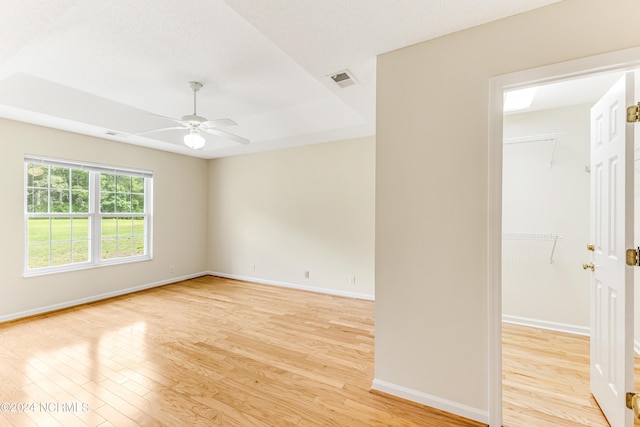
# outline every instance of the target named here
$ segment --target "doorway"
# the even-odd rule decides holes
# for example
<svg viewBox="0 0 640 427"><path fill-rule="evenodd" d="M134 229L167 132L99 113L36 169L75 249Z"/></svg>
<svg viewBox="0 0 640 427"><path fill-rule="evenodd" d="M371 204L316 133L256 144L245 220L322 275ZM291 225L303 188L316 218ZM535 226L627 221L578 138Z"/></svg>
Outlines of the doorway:
<svg viewBox="0 0 640 427"><path fill-rule="evenodd" d="M605 426L606 422L591 397L589 387L590 273L580 267L591 259L586 249L590 234L590 175L589 168L591 107L620 79L623 73L615 72L575 79L507 92L503 120L502 279L503 353L503 413L505 426L526 424L545 425L560 425L573 422ZM512 99L520 100L517 105L512 103Z"/></svg>
<svg viewBox="0 0 640 427"><path fill-rule="evenodd" d="M610 73L636 69L640 66L640 49L630 49L630 50L524 71L494 78L490 81L489 160L489 243L488 247L489 315L490 364L489 368L490 382L490 425L499 427L502 423L502 296L502 251L503 243L502 204L503 142L503 95L504 91L527 87L543 85Z"/></svg>

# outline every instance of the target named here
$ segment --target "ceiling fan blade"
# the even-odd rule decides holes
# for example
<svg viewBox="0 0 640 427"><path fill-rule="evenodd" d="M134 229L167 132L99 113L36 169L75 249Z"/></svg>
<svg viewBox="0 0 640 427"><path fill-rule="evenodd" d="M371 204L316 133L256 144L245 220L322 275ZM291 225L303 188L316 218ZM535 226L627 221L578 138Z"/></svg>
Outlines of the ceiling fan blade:
<svg viewBox="0 0 640 427"><path fill-rule="evenodd" d="M183 125L186 126L187 124L183 121L182 120L164 116L159 115L150 113L142 113L145 115L158 118L162 118L163 119L172 121Z"/></svg>
<svg viewBox="0 0 640 427"><path fill-rule="evenodd" d="M234 126L238 124L234 121L230 119L226 118L227 119L222 119L208 120L200 125L204 128L214 128L226 126Z"/></svg>
<svg viewBox="0 0 640 427"><path fill-rule="evenodd" d="M149 130L135 133L135 135L142 135L152 133L160 132L170 130L175 130L180 129L182 130L189 129L189 127L183 126L181 127L172 127L153 129Z"/></svg>
<svg viewBox="0 0 640 427"><path fill-rule="evenodd" d="M249 144L250 141L248 139L226 132L218 129L214 129L204 128L202 129L208 133L226 138L234 141L244 145Z"/></svg>

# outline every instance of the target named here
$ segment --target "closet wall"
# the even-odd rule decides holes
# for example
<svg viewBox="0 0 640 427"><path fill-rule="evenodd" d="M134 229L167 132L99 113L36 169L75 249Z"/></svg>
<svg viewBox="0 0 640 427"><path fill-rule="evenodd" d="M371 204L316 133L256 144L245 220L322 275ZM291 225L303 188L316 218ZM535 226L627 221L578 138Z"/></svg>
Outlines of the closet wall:
<svg viewBox="0 0 640 427"><path fill-rule="evenodd" d="M503 313L505 320L584 333L589 331L589 294L590 272L582 270L582 263L591 260L586 247L589 237L589 175L585 168L589 161L589 140L590 104L525 113L504 115L504 135L506 143L503 150ZM550 134L557 134L555 147Z"/></svg>

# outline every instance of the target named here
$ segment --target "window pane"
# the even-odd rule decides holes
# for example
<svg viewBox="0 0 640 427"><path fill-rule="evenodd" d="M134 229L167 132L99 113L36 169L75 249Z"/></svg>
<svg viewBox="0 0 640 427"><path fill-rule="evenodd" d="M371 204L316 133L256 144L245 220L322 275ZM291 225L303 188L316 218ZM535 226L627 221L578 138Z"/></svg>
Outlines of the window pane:
<svg viewBox="0 0 640 427"><path fill-rule="evenodd" d="M127 257L132 255L132 239L131 237L128 237L124 238L119 238L118 241L118 257Z"/></svg>
<svg viewBox="0 0 640 427"><path fill-rule="evenodd" d="M117 221L117 232L119 237L129 237L131 236L133 232L132 223L132 218L118 218Z"/></svg>
<svg viewBox="0 0 640 427"><path fill-rule="evenodd" d="M27 185L30 187L48 187L48 173L49 169L47 166L43 166L30 163L27 168L28 181Z"/></svg>
<svg viewBox="0 0 640 427"><path fill-rule="evenodd" d="M89 261L89 246L88 241L72 241L72 263L78 263L85 262Z"/></svg>
<svg viewBox="0 0 640 427"><path fill-rule="evenodd" d="M130 193L131 191L131 176L117 175L116 179L117 181L117 192L120 193Z"/></svg>
<svg viewBox="0 0 640 427"><path fill-rule="evenodd" d="M81 170L72 170L72 177L71 188L75 190L82 190L89 191L89 172Z"/></svg>
<svg viewBox="0 0 640 427"><path fill-rule="evenodd" d="M144 213L145 209L144 204L144 195L142 194L132 194L132 208L131 212L136 213Z"/></svg>
<svg viewBox="0 0 640 427"><path fill-rule="evenodd" d="M35 191L31 189L26 189L26 212L31 213L35 212Z"/></svg>
<svg viewBox="0 0 640 427"><path fill-rule="evenodd" d="M71 241L71 218L55 218L51 220L51 240L55 241L58 240L62 240Z"/></svg>
<svg viewBox="0 0 640 427"><path fill-rule="evenodd" d="M102 173L101 175L100 173L100 189L101 191L110 192L115 192L116 188L116 176L112 174L106 174Z"/></svg>
<svg viewBox="0 0 640 427"><path fill-rule="evenodd" d="M70 240L65 242L51 242L51 265L62 265L71 263L71 244Z"/></svg>
<svg viewBox="0 0 640 427"><path fill-rule="evenodd" d="M116 225L116 218L103 218L101 222L101 231L103 239L116 238L117 236Z"/></svg>
<svg viewBox="0 0 640 427"><path fill-rule="evenodd" d="M144 178L138 177L132 177L131 186L131 192L134 193L140 193L140 194L144 193Z"/></svg>
<svg viewBox="0 0 640 427"><path fill-rule="evenodd" d="M50 188L66 189L70 189L70 169L66 168L54 167L50 167Z"/></svg>
<svg viewBox="0 0 640 427"><path fill-rule="evenodd" d="M121 213L131 213L131 193L116 193L116 212Z"/></svg>
<svg viewBox="0 0 640 427"><path fill-rule="evenodd" d="M72 190L72 212L77 213L89 213L89 192L82 190Z"/></svg>
<svg viewBox="0 0 640 427"><path fill-rule="evenodd" d="M136 235L144 235L145 233L145 219L142 217L134 217L133 220L133 234Z"/></svg>
<svg viewBox="0 0 640 427"><path fill-rule="evenodd" d="M69 198L69 190L51 190L51 212L60 213L67 213L70 211Z"/></svg>
<svg viewBox="0 0 640 427"><path fill-rule="evenodd" d="M133 239L133 255L137 255L137 256L146 254L145 253L145 237L143 236L135 236Z"/></svg>
<svg viewBox="0 0 640 427"><path fill-rule="evenodd" d="M102 259L108 259L115 258L117 254L116 251L116 240L114 239L103 239L102 242Z"/></svg>
<svg viewBox="0 0 640 427"><path fill-rule="evenodd" d="M35 190L31 190L32 194L28 195L27 206L28 212L33 213L47 213L49 208L48 203L48 194L49 194L47 189L37 189Z"/></svg>
<svg viewBox="0 0 640 427"><path fill-rule="evenodd" d="M102 213L115 213L115 193L108 193L102 192L100 195L100 209Z"/></svg>
<svg viewBox="0 0 640 427"><path fill-rule="evenodd" d="M28 243L39 242L48 242L50 238L50 220L47 218L30 218L28 221Z"/></svg>
<svg viewBox="0 0 640 427"><path fill-rule="evenodd" d="M49 243L45 244L29 244L28 251L28 268L32 269L37 268L45 267L49 266Z"/></svg>
<svg viewBox="0 0 640 427"><path fill-rule="evenodd" d="M76 241L79 240L89 240L89 222L88 218L72 218L72 240Z"/></svg>

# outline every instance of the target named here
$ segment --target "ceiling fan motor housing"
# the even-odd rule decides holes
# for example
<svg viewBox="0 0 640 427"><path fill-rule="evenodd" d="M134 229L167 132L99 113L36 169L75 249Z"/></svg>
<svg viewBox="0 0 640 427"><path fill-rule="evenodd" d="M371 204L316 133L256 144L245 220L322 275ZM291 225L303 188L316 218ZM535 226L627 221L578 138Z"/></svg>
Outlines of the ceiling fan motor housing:
<svg viewBox="0 0 640 427"><path fill-rule="evenodd" d="M185 122L188 122L194 124L206 122L208 120L205 118L200 116L193 114L195 115L188 115L182 116L181 120Z"/></svg>

